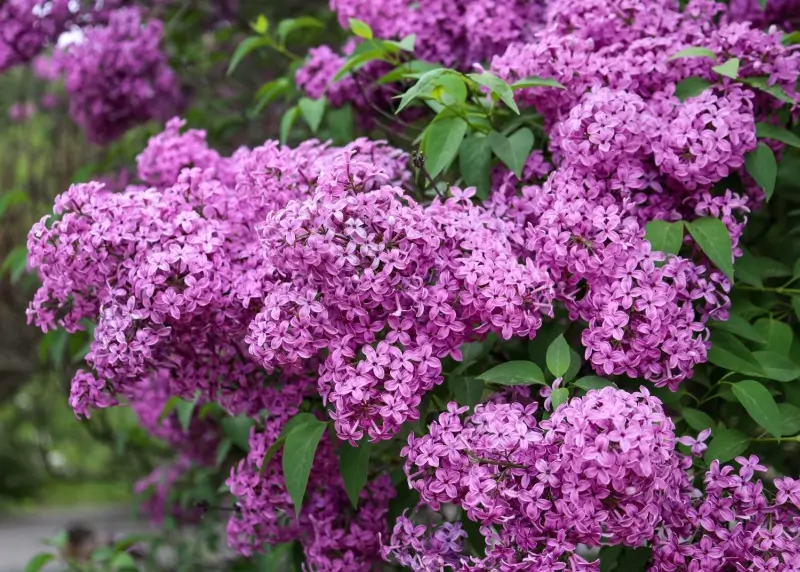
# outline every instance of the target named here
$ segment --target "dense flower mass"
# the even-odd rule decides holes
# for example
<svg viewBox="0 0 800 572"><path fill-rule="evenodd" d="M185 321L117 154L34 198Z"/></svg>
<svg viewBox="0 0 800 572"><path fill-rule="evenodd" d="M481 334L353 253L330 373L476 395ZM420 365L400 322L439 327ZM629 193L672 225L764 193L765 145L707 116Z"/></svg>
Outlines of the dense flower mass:
<svg viewBox="0 0 800 572"><path fill-rule="evenodd" d="M29 313L42 328L63 327L70 331L83 328L82 319L98 320L88 362L98 375L78 374L73 389L76 410L84 412L87 405L106 406L117 396L132 397L138 390L143 376L158 372L162 383L170 383L170 393L191 399L198 388L208 400L216 400L221 389L223 403L234 412L255 414L269 403L258 388L269 375L252 361L243 345L248 323L255 316L267 292L275 287L275 269L264 261L265 254L258 243L256 226L266 219L267 213L306 193L326 163L343 152L312 141L292 150L270 142L256 149L240 151L231 158L221 158L205 146L202 132L179 133L179 123L171 123L164 134L154 137L149 148L139 157L139 177L159 186L133 185L120 194L107 191L98 183L76 185L55 201L57 220L48 225L47 217L32 230L29 243L31 264L38 269L43 282ZM345 155L363 156L385 167L390 175L401 180L402 155L382 144L357 140L344 150ZM167 152L175 140L193 142L180 153ZM177 175L179 168L195 163L200 164Z"/></svg>
<svg viewBox="0 0 800 572"><path fill-rule="evenodd" d="M409 445L403 452L410 484L419 491L421 499L436 510L443 502L460 504L469 518L481 523L483 534L495 534L482 569L491 570L507 558L509 549L523 560L543 566L569 552L569 545L606 543L636 546L654 536L675 505L683 501L689 484L685 471L692 462L676 453L672 422L665 416L658 400L646 393L628 394L609 387L559 407L548 420L536 423L537 403L526 406L516 403L479 405L465 424L458 417L467 409L452 404L429 429L429 435L409 438ZM553 547L548 540L558 538L559 544Z"/></svg>
<svg viewBox="0 0 800 572"><path fill-rule="evenodd" d="M588 561L576 553L577 545L621 545L637 547L645 543L654 547L651 571L722 571L727 563L756 563L750 570L795 570L798 560L798 486L793 479L778 479L776 500L770 500L762 482L753 480L755 473L766 470L755 456L737 458L738 472L715 461L704 477L703 492L692 488L692 460L675 450L677 442L691 444L694 455L703 452L707 431L698 439L674 437L674 425L664 413L660 401L643 391L631 394L609 387L572 400L557 408L550 418L537 423L537 404L506 403L479 405L465 422L459 417L468 409L452 403L422 438L411 436L404 452L409 483L432 510L448 502L460 506L470 519L480 524L487 543L486 558L478 560L464 552L461 525L443 522L430 531L405 517L399 519L383 553L414 570L437 570L446 565L455 570L599 570L597 562Z"/></svg>
<svg viewBox="0 0 800 572"><path fill-rule="evenodd" d="M224 430L213 417L162 414L172 396L252 420L247 453L232 465L226 483L236 502L227 527L229 545L245 556L297 540L309 572L370 572L392 562L419 572L599 572L595 547L643 548L650 572L800 571L800 482L781 475L758 481L767 468L758 457L736 457L734 468L698 459L725 424L683 437L650 389L681 390L710 355L710 322L729 318L732 262L744 252L739 243L749 215L768 198L745 164L758 145L757 130L788 123L784 101L796 100L800 53L772 24L787 25L797 2L774 2L756 15L756 1L670 0L486 1L331 0L341 24L358 17L380 38L415 36L414 58L466 71L487 69L509 83L539 77L513 93L537 146L512 169L486 162L485 190L427 181L426 158L363 137L341 147L311 139L292 147L271 141L224 156L207 145L205 133L173 118L139 155L133 181L79 183L55 199L54 215L35 224L28 238L29 263L42 281L27 314L42 330L94 328L85 369L74 375L69 401L76 414L88 417L93 409L129 404L150 433L182 452L176 463L153 473L137 487L155 491L147 505L154 517L195 518L195 512L172 504L169 489L195 466L214 467ZM73 115L95 141L106 142L148 119L165 120L184 104L179 82L160 47L164 27L133 8L120 8L86 27L84 40L65 49L54 67L64 72ZM315 47L293 78L302 92L337 107L350 104L361 128L409 127L442 102L409 108L392 120L400 83L374 82L392 68L387 61L372 61L333 83L347 56L365 45L350 40L340 54L328 46ZM513 378L472 386L475 346L502 363L536 354L537 334L557 313L570 323L568 339L583 355L566 361L602 375L641 380L646 386L631 394L614 386L588 390L547 360L551 377L522 361L545 404L542 408L529 387L497 388ZM31 58L67 24L60 2L28 23L23 0L0 7L0 69ZM284 441L298 416L332 423L315 450L299 514L284 476ZM369 444L382 465L365 469L356 509L338 463L343 452ZM476 115L463 130L508 165L492 116L484 127ZM661 252L646 238L651 222L680 223L671 252ZM691 228L700 218L716 227L731 248L708 252ZM389 523L403 473L420 502ZM445 398L445 379L452 394L469 385L471 408ZM395 438L406 440L401 463L391 455ZM10 54L9 30L20 37L20 54ZM786 135L766 142L780 157ZM465 180L470 156L454 158ZM486 99L485 107L505 113L503 101ZM723 395L712 387L697 407ZM689 47L704 57L674 57Z"/></svg>
<svg viewBox="0 0 800 572"><path fill-rule="evenodd" d="M85 37L67 47L60 56L60 65L65 74L65 86L70 98L70 109L74 120L85 129L90 142L104 143L115 139L134 125L152 119L164 121L180 110L183 105L183 97L178 79L160 48L163 26L159 20L151 20L143 25L140 11L136 8L126 8L113 11L105 25L92 27L86 30Z"/></svg>
<svg viewBox="0 0 800 572"><path fill-rule="evenodd" d="M376 189L380 176L373 166L346 160L322 175L316 194L303 202L295 201L268 217L262 236L267 256L279 275L289 278L269 293L248 337L251 351L267 368L312 357L321 347L329 348L329 355L320 368L320 394L335 406L334 418L340 437L357 442L366 431L372 439L389 439L407 419L416 419L421 396L442 381L440 358L456 354L461 343L493 330L507 339L514 335L532 337L540 326L542 314L549 314L552 287L546 273L529 261L524 265L517 262L502 234L504 228L489 213L471 203L467 194L422 208L398 188L384 186Z"/></svg>
<svg viewBox="0 0 800 572"><path fill-rule="evenodd" d="M512 42L528 40L543 21L543 3L523 0L504 0L497 2L485 0L470 0L461 4L456 10L450 3L440 0L428 0L418 3L407 0L387 0L376 2L367 0L331 0L331 8L337 13L340 23L347 29L350 17L364 21L373 28L377 37L392 39L399 39L412 34L416 34L416 45L415 54L421 59L463 69L469 68L472 64L487 60L493 55L500 52Z"/></svg>
<svg viewBox="0 0 800 572"><path fill-rule="evenodd" d="M53 0L47 8L40 8L40 0L4 0L0 6L0 72L33 59L48 45L54 42L70 22L73 16L69 0Z"/></svg>
<svg viewBox="0 0 800 572"><path fill-rule="evenodd" d="M512 81L531 76L555 77L566 89L538 87L521 90L522 101L537 108L551 128L550 149L558 164L543 185L522 186L522 199L497 188L494 204L518 222L517 241L554 272L559 295L573 315L589 323L582 337L587 356L598 372L642 377L672 387L692 374L694 364L705 361L708 333L705 324L709 318L726 319L730 282L694 249L687 257L655 254L644 239L644 226L651 220L691 220L705 216L719 217L730 231L735 256L741 252L736 245L748 213L763 197L745 178L745 192L729 188L720 196L712 196L712 186L743 170L745 155L756 147L755 123L766 119L779 101L770 95L743 88L727 79L696 97L681 101L675 96L676 82L693 75L717 81L710 59L669 59L687 45L709 47L721 60L737 56L741 71L747 66L750 75L767 75L767 81L793 94L800 64L798 52L781 44L778 32L763 32L736 21L712 29L707 18L724 8L695 0L681 13L675 5L632 3L622 12L604 2L586 2L586 13L554 5L550 17L555 25L541 32L536 43L512 46L492 63L493 71Z"/></svg>

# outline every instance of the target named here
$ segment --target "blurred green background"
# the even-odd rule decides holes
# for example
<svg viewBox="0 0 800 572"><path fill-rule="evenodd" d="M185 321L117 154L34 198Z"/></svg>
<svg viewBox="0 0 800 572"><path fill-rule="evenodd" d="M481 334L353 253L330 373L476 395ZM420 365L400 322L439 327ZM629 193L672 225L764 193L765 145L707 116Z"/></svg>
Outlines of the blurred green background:
<svg viewBox="0 0 800 572"><path fill-rule="evenodd" d="M88 348L89 336L85 331L71 336L59 331L45 335L26 323L25 309L37 285L35 277L26 273L26 236L31 224L52 211L53 198L74 183L101 177L123 177L135 169L135 157L161 126L151 123L134 129L108 147L91 146L69 117L66 100L58 85L39 80L29 67L18 67L0 75L0 517L34 511L42 507L130 502L133 482L149 472L168 451L139 428L132 412L121 407L95 413L90 420L78 421L67 403L70 379ZM160 15L167 24L164 46L191 97L191 105L184 115L190 126L207 130L210 144L225 154L242 145L256 145L278 135L280 118L286 105L279 100L257 113L254 97L260 86L288 72L290 61L268 50L254 51L232 76L227 74L229 60L238 43L251 32L248 24L263 13L272 23L291 16L316 15L326 22L326 29L312 30L294 39L301 54L311 45L336 42L343 35L323 1L294 0L279 4L241 0L236 15L221 21L210 21L206 0L169 3ZM13 109L21 104L32 104L39 109L25 120L14 119ZM42 96L59 100L53 109L41 109Z"/></svg>

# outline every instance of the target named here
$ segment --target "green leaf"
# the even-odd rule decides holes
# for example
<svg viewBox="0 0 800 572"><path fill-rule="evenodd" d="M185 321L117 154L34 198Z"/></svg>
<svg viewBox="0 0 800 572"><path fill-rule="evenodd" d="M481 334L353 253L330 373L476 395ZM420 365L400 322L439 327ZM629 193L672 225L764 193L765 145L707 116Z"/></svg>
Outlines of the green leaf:
<svg viewBox="0 0 800 572"><path fill-rule="evenodd" d="M794 341L794 334L791 326L784 322L770 318L761 318L754 323L754 329L764 338L761 343L764 347L762 349L773 351L781 354L785 356L789 355L791 347Z"/></svg>
<svg viewBox="0 0 800 572"><path fill-rule="evenodd" d="M683 241L684 226L682 221L672 222L672 223L661 220L655 220L646 224L646 233L645 237L651 245L652 250L662 252L666 254L678 254L682 245Z"/></svg>
<svg viewBox="0 0 800 572"><path fill-rule="evenodd" d="M221 440L218 445L215 457L215 466L219 468L227 457L231 449L233 444L230 440L226 438Z"/></svg>
<svg viewBox="0 0 800 572"><path fill-rule="evenodd" d="M403 94L396 112L397 114L410 104L416 98L429 94L435 86L437 81L441 76L449 74L456 74L458 73L440 67L440 68L430 70L422 74L414 85Z"/></svg>
<svg viewBox="0 0 800 572"><path fill-rule="evenodd" d="M734 262L734 271L737 278L737 282L742 282L759 288L763 288L763 273L762 268L757 259L744 248L742 248L743 254Z"/></svg>
<svg viewBox="0 0 800 572"><path fill-rule="evenodd" d="M340 455L340 469L347 494L354 508L358 508L358 500L360 493L367 481L371 444L366 437L359 443L358 447L354 447L347 442L343 443Z"/></svg>
<svg viewBox="0 0 800 572"><path fill-rule="evenodd" d="M554 340L547 349L546 358L547 367L552 374L556 377L561 377L566 373L569 368L571 358L569 346L564 338L560 333Z"/></svg>
<svg viewBox="0 0 800 572"><path fill-rule="evenodd" d="M282 144L286 144L290 131L300 114L300 111L297 105L286 110L281 119L280 126L280 140Z"/></svg>
<svg viewBox="0 0 800 572"><path fill-rule="evenodd" d="M466 511L462 511L461 522L463 531L467 533L467 540L469 544L474 550L476 556L481 557L485 556L486 542L486 538L481 534L480 530L481 526L478 522L471 520L468 516Z"/></svg>
<svg viewBox="0 0 800 572"><path fill-rule="evenodd" d="M601 377L592 375L583 377L573 382L573 385L586 391L597 390L610 386L614 388L615 384L609 380Z"/></svg>
<svg viewBox="0 0 800 572"><path fill-rule="evenodd" d="M459 151L459 167L466 186L474 186L477 190L477 196L483 200L488 198L490 190L490 183L492 151L487 137L475 134L465 138L462 142Z"/></svg>
<svg viewBox="0 0 800 572"><path fill-rule="evenodd" d="M572 380L576 377L580 370L583 363L581 356L574 350L570 347L570 364L569 368L566 373L562 377L564 382L568 382Z"/></svg>
<svg viewBox="0 0 800 572"><path fill-rule="evenodd" d="M267 33L269 26L269 22L267 18L262 14L257 17L256 21L251 24L251 28L257 33L263 35Z"/></svg>
<svg viewBox="0 0 800 572"><path fill-rule="evenodd" d="M245 57L258 48L271 45L271 41L269 38L260 36L251 36L241 42L235 51L231 59L227 72L228 75L232 74Z"/></svg>
<svg viewBox="0 0 800 572"><path fill-rule="evenodd" d="M416 39L416 34L410 34L402 39L401 41L385 40L382 42L384 45L388 45L403 51L409 52L413 52L414 50Z"/></svg>
<svg viewBox="0 0 800 572"><path fill-rule="evenodd" d="M178 419L181 427L184 433L187 433L192 419L193 413L200 396L200 392L199 390L195 392L194 398L190 401L180 400L176 407Z"/></svg>
<svg viewBox="0 0 800 572"><path fill-rule="evenodd" d="M764 374L760 365L748 348L737 338L731 334L718 330L713 332L711 339L712 346L708 351L707 358L710 363L731 371L748 375L755 375L759 376Z"/></svg>
<svg viewBox="0 0 800 572"><path fill-rule="evenodd" d="M794 45L800 43L800 31L796 31L789 33L785 34L781 41L783 45L788 46Z"/></svg>
<svg viewBox="0 0 800 572"><path fill-rule="evenodd" d="M426 169L431 177L435 177L448 167L456 156L467 129L467 124L464 119L447 114L439 114L426 130L423 140L423 147Z"/></svg>
<svg viewBox="0 0 800 572"><path fill-rule="evenodd" d="M311 413L305 412L297 414L287 421L278 437L285 437L292 431L302 425L309 424L315 424L319 422L316 416Z"/></svg>
<svg viewBox="0 0 800 572"><path fill-rule="evenodd" d="M800 407L787 403L777 404L781 414L781 421L782 435L786 436L790 436L800 432Z"/></svg>
<svg viewBox="0 0 800 572"><path fill-rule="evenodd" d="M712 67L712 70L723 76L733 79L738 79L738 75L740 64L740 60L737 58L732 58L719 65Z"/></svg>
<svg viewBox="0 0 800 572"><path fill-rule="evenodd" d="M719 219L712 217L705 217L685 224L690 234L701 249L716 266L732 281L734 276L731 238L725 226Z"/></svg>
<svg viewBox="0 0 800 572"><path fill-rule="evenodd" d="M349 21L350 30L354 33L353 34L364 39L369 40L373 39L373 34L372 30L369 25L362 21L357 19L350 18Z"/></svg>
<svg viewBox="0 0 800 572"><path fill-rule="evenodd" d="M127 552L119 552L112 558L110 563L113 570L139 570L136 562L131 554Z"/></svg>
<svg viewBox="0 0 800 572"><path fill-rule="evenodd" d="M769 94L778 99L786 103L795 104L796 102L793 98L789 97L778 84L770 85L768 76L758 76L756 77L743 78L741 81L750 86Z"/></svg>
<svg viewBox="0 0 800 572"><path fill-rule="evenodd" d="M619 561L619 570L626 572L644 572L648 569L647 566L652 557L652 547L625 547Z"/></svg>
<svg viewBox="0 0 800 572"><path fill-rule="evenodd" d="M755 260L760 270L761 275L766 278L779 277L787 277L792 276L792 269L787 265L777 260L760 254Z"/></svg>
<svg viewBox="0 0 800 572"><path fill-rule="evenodd" d="M312 99L305 97L301 98L298 102L298 107L303 118L310 128L312 133L316 133L320 125L325 112L327 102L324 96L317 99Z"/></svg>
<svg viewBox="0 0 800 572"><path fill-rule="evenodd" d="M800 367L788 356L771 351L757 351L752 354L759 363L763 372L759 377L764 377L781 382L790 382L800 377Z"/></svg>
<svg viewBox="0 0 800 572"><path fill-rule="evenodd" d="M754 380L744 380L732 385L733 393L751 417L762 427L776 438L781 438L781 415L777 405L769 391L765 386Z"/></svg>
<svg viewBox="0 0 800 572"><path fill-rule="evenodd" d="M277 29L277 35L281 43L285 44L290 34L299 30L313 28L323 28L324 24L319 20L315 18L307 16L302 17L286 19L280 22Z"/></svg>
<svg viewBox="0 0 800 572"><path fill-rule="evenodd" d="M459 374L464 372L472 365L490 352L496 341L496 337L490 333L485 340L478 342L474 342L462 344L460 348L462 360L452 371L451 373Z"/></svg>
<svg viewBox="0 0 800 572"><path fill-rule="evenodd" d="M337 109L330 109L327 115L327 125L330 131L331 137L335 144L340 145L345 145L354 139L354 117L351 105L345 105Z"/></svg>
<svg viewBox="0 0 800 572"><path fill-rule="evenodd" d="M486 382L507 386L540 384L544 386L545 382L544 374L539 366L532 362L519 360L520 361L511 361L498 365L477 377Z"/></svg>
<svg viewBox="0 0 800 572"><path fill-rule="evenodd" d="M416 38L416 34L410 34L405 37L398 43L398 47L405 51L413 52L415 48Z"/></svg>
<svg viewBox="0 0 800 572"><path fill-rule="evenodd" d="M233 444L244 451L250 451L249 439L252 427L256 421L246 416L240 415L236 416L225 417L220 421L223 433Z"/></svg>
<svg viewBox="0 0 800 572"><path fill-rule="evenodd" d="M315 424L319 422L317 418L311 413L304 412L297 414L285 423L278 437L270 446L266 451L260 466L260 474L264 472L270 462L284 444L289 433L301 425L310 424Z"/></svg>
<svg viewBox="0 0 800 572"><path fill-rule="evenodd" d="M711 328L725 331L736 335L744 339L761 343L765 342L765 337L747 321L736 314L730 314L728 321L711 321L709 324Z"/></svg>
<svg viewBox="0 0 800 572"><path fill-rule="evenodd" d="M458 404L469 407L471 411L480 401L482 397L484 388L484 384L483 380L469 376L459 375L450 375L448 379L448 387L452 396Z"/></svg>
<svg viewBox="0 0 800 572"><path fill-rule="evenodd" d="M566 402L569 398L569 391L565 388L558 388L553 390L550 396L552 408L554 410L560 405Z"/></svg>
<svg viewBox="0 0 800 572"><path fill-rule="evenodd" d="M158 418L159 425L163 422L182 401L179 397L175 396L172 396L166 401Z"/></svg>
<svg viewBox="0 0 800 572"><path fill-rule="evenodd" d="M271 460L273 459L281 447L285 444L286 436L281 436L274 441L266 451L264 457L261 462L260 467L259 473L263 474Z"/></svg>
<svg viewBox="0 0 800 572"><path fill-rule="evenodd" d="M532 76L518 81L512 84L511 85L512 90L515 91L522 89L534 87L552 87L560 89L566 89L566 87L554 79L550 78L545 78L536 76Z"/></svg>
<svg viewBox="0 0 800 572"><path fill-rule="evenodd" d="M383 47L379 47L370 51L355 55L355 53L350 56L330 81L328 85L335 83L352 72L362 67L371 61L382 60L386 58L387 52Z"/></svg>
<svg viewBox="0 0 800 572"><path fill-rule="evenodd" d="M462 75L446 74L437 78L434 83L434 87L431 93L432 98L439 103L456 109L445 112L451 115L455 115L454 110L462 108L458 105L465 103L468 93L467 86ZM466 111L460 115L466 115Z"/></svg>
<svg viewBox="0 0 800 572"><path fill-rule="evenodd" d="M682 102L690 98L696 97L702 93L712 85L710 82L698 77L690 77L680 81L676 84L675 95Z"/></svg>
<svg viewBox="0 0 800 572"><path fill-rule="evenodd" d="M8 209L17 205L29 202L29 198L27 193L21 190L14 190L0 194L0 218L2 218Z"/></svg>
<svg viewBox="0 0 800 572"><path fill-rule="evenodd" d="M418 77L429 71L437 69L441 69L441 65L419 60L412 60L398 66L391 71L379 78L376 83L380 84L393 83L411 77Z"/></svg>
<svg viewBox="0 0 800 572"><path fill-rule="evenodd" d="M771 139L782 142L791 146L800 148L800 138L794 133L784 128L766 123L760 123L762 122L756 124L756 133L758 137Z"/></svg>
<svg viewBox="0 0 800 572"><path fill-rule="evenodd" d="M680 413L688 425L694 430L699 432L709 428L714 429L715 424L710 416L704 412L699 410L687 407L682 409Z"/></svg>
<svg viewBox="0 0 800 572"><path fill-rule="evenodd" d="M315 422L301 423L287 434L284 446L282 464L286 486L295 508L295 517L299 516L308 481L311 468L319 442L326 429L327 424L321 421L315 420Z"/></svg>
<svg viewBox="0 0 800 572"><path fill-rule="evenodd" d="M765 314L769 311L755 304L747 297L738 296L733 299L731 305L732 310L745 319L749 320Z"/></svg>
<svg viewBox="0 0 800 572"><path fill-rule="evenodd" d="M704 458L707 464L716 459L723 463L727 462L743 453L747 450L749 443L749 437L736 429L721 428L712 430L713 437L705 453Z"/></svg>
<svg viewBox="0 0 800 572"><path fill-rule="evenodd" d="M793 296L792 299L792 303L795 314L799 319L800 317L800 296Z"/></svg>
<svg viewBox="0 0 800 572"><path fill-rule="evenodd" d="M518 115L520 111L514 99L514 95L512 89L506 81L489 72L484 72L480 74L474 73L467 76L477 83L490 89L492 93L496 94L508 107Z"/></svg>
<svg viewBox="0 0 800 572"><path fill-rule="evenodd" d="M528 157L532 149L534 141L534 135L528 128L521 128L509 137L507 137L498 132L493 130L489 133L488 138L489 143L496 156L521 180L524 167Z"/></svg>
<svg viewBox="0 0 800 572"><path fill-rule="evenodd" d="M774 192L777 175L777 163L773 151L765 143L759 143L756 149L746 154L745 159L746 168L748 173L764 191L768 201Z"/></svg>
<svg viewBox="0 0 800 572"><path fill-rule="evenodd" d="M381 51L385 56L389 56L391 54L396 54L400 51L397 46L385 41L373 39L371 40L366 40L357 44L356 46L350 54L349 57L354 57L369 53L377 50Z"/></svg>
<svg viewBox="0 0 800 572"><path fill-rule="evenodd" d="M262 85L256 93L256 99L257 103L253 111L257 114L261 112L264 108L267 105L281 95L285 93L289 90L290 86L289 79L282 77L266 83Z"/></svg>
<svg viewBox="0 0 800 572"><path fill-rule="evenodd" d="M39 572L46 565L50 562L55 560L55 555L51 553L46 553L42 552L37 554L29 560L25 567L25 572Z"/></svg>
<svg viewBox="0 0 800 572"><path fill-rule="evenodd" d="M708 48L698 47L688 47L670 56L669 60L673 60L681 58L695 58L700 57L705 58L709 58L716 61L716 56L714 52Z"/></svg>
<svg viewBox="0 0 800 572"><path fill-rule="evenodd" d="M600 564L599 568L600 572L613 572L617 570L619 565L619 559L623 550L623 546L619 545L615 545L611 546L604 546L601 548L599 556Z"/></svg>

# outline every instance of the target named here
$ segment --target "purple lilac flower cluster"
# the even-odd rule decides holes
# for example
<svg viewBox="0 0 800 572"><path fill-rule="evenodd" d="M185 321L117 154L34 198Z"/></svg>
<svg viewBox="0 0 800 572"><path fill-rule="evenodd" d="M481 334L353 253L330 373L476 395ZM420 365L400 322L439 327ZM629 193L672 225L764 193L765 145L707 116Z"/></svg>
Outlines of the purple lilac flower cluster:
<svg viewBox="0 0 800 572"><path fill-rule="evenodd" d="M517 225L514 242L525 246L519 251L550 269L559 296L573 316L589 323L582 337L587 357L599 372L641 377L672 388L692 374L693 366L704 361L708 347L706 321L727 318L729 280L687 240L687 257L651 253L643 228L650 220L691 220L708 215L721 218L731 235L735 255L741 254L737 244L749 211L763 201L763 194L744 173L744 155L756 148L755 123L769 120L780 101L770 95L751 90L714 73L711 58L669 59L687 45L707 47L721 60L738 57L742 76L764 76L769 83L793 95L800 64L800 53L780 43L780 32L755 30L749 23L730 21L723 6L703 0L692 0L683 12L671 3L625 3L624 7L594 0L569 9L552 4L547 25L531 44L516 44L492 61L492 71L512 82L530 76L555 77L566 89L539 87L520 90L520 101L541 111L550 135L550 150L556 168L542 185L518 184L521 197L505 186L495 186L492 204ZM719 83L698 96L681 101L675 96L676 83L692 75ZM716 197L711 190L733 173L743 176L745 192L726 189ZM721 25L714 25L713 17L722 17Z"/></svg>
<svg viewBox="0 0 800 572"><path fill-rule="evenodd" d="M164 121L182 109L184 100L179 81L160 48L164 25L159 20L151 20L143 25L141 12L133 7L113 11L106 24L85 30L85 37L60 52L60 67L64 70L66 90L70 98L70 109L73 119L85 130L90 141L104 144L117 138L133 126L152 119Z"/></svg>
<svg viewBox="0 0 800 572"><path fill-rule="evenodd" d="M350 18L360 19L372 27L376 37L387 39L399 39L412 34L416 35L415 55L420 59L462 69L470 68L472 64L488 60L495 54L503 51L510 43L529 40L535 30L543 24L544 3L521 0L504 0L497 2L486 0L470 0L461 4L455 10L451 3L440 0L426 0L422 2L412 2L408 0L384 0L377 2L366 0L331 0L331 8L337 13L341 26L348 28Z"/></svg>
<svg viewBox="0 0 800 572"><path fill-rule="evenodd" d="M787 30L796 29L800 15L800 3L796 0L771 0L764 6L757 0L731 0L729 7L730 19L736 21L749 21L759 27L766 27L774 24L782 27Z"/></svg>
<svg viewBox="0 0 800 572"><path fill-rule="evenodd" d="M73 384L73 405L78 413L86 413L90 407L110 405L119 398L133 398L145 376L158 372L160 383L169 383L169 394L191 399L198 388L207 400L219 400L234 413L255 414L268 405L259 389L270 375L248 357L243 335L273 284L274 269L267 263L255 229L272 211L309 192L324 165L343 152L312 140L293 150L271 142L252 150L242 150L225 159L206 147L202 131L179 132L180 122L172 122L139 158L139 178L157 186L132 185L120 193L108 192L99 183L78 184L56 199L56 221L46 217L33 227L29 239L30 264L38 270L42 282L29 311L29 318L44 329L62 327L71 332L83 328L83 318L98 321L87 362L96 374L80 373ZM356 140L343 151L381 164L400 181L404 155L380 143ZM181 152L169 153L176 141L185 144Z"/></svg>
<svg viewBox="0 0 800 572"><path fill-rule="evenodd" d="M800 507L800 483L789 478L776 479L774 501L754 475L765 470L756 457L737 458L740 470L714 462L704 477L704 492L692 487L692 459L675 449L678 442L691 446L693 454L702 454L708 430L697 439L675 437L673 423L665 413L659 400L644 390L632 394L611 387L591 391L558 407L548 419L537 422L537 404L491 403L476 406L474 413L462 422L461 415L468 409L451 403L423 437L410 436L403 453L408 481L429 508L436 511L444 504L456 504L478 525L487 543L486 557L478 560L463 553L461 526L444 522L428 531L425 526L416 526L406 517L399 519L383 553L414 570L436 570L446 566L457 571L492 571L599 570L598 562L589 562L577 553L578 545L653 545L652 572L687 570L716 571L734 563L756 566L747 570L793 570L797 567Z"/></svg>
<svg viewBox="0 0 800 572"><path fill-rule="evenodd" d="M453 197L445 202L437 200L427 207L420 206L399 187L379 186L385 177L373 164L356 162L346 156L320 176L316 193L302 201L292 201L283 209L269 214L261 234L268 261L285 280L276 282L251 326L248 338L251 353L268 369L310 358L326 347L329 351L319 370L319 388L324 400L334 404L333 417L339 437L356 443L366 432L372 440L391 438L405 421L417 419L419 402L424 394L442 381L440 359L449 355L460 358L458 346L492 331L507 339L513 336L532 337L541 325L543 315L551 315L552 283L545 272L529 259L521 265L505 237L503 223L469 199L471 193L452 188Z"/></svg>
<svg viewBox="0 0 800 572"><path fill-rule="evenodd" d="M455 13L438 1L385 0L378 2L359 0L331 0L331 6L345 29L353 17L369 23L376 37L388 39L416 35L415 54L416 58L464 70L493 59L493 69L513 79L535 76L556 78L570 89L568 93L554 93L552 89L532 88L521 95L549 118L554 113L565 114L587 87L603 85L642 92L653 81L659 91L697 71L712 76L709 62L688 61L668 63L668 57L687 46L702 46L717 41L716 52L729 57L746 56L742 62L767 64L754 75L769 73L772 84L771 61L786 63L784 55L763 53L771 44L780 46L780 32L771 28L766 34L757 28L774 22L788 25L795 16L797 1L771 2L766 13L755 0L734 0L729 7L712 0L692 0L682 10L676 0L610 2L606 0L552 0L545 3L510 1L501 3L470 0ZM310 50L310 58L297 74L297 85L315 99L326 92L336 108L346 102L362 106L367 98L378 106L385 102L386 86L376 89L365 80L364 89L358 90L350 77L331 82L345 58L326 45ZM738 42L740 49L729 49L718 40ZM796 63L784 68L788 75L796 71ZM350 44L344 55L353 50Z"/></svg>
<svg viewBox="0 0 800 572"><path fill-rule="evenodd" d="M56 41L61 34L71 26L80 23L102 20L110 8L114 7L118 2L107 2L97 3L91 0L53 0L44 4L39 0L4 0L0 5L0 73L14 66L27 63Z"/></svg>
<svg viewBox="0 0 800 572"><path fill-rule="evenodd" d="M387 479L379 478L369 485L359 512L344 512L349 503L343 484L329 479L336 459L333 443L322 444L300 523L288 518L292 506L283 482L279 457L261 472L264 449L273 443L286 420L296 413L302 399L315 393L317 359L312 357L293 363L285 361L265 370L247 351L248 327L284 285L290 271L289 260L275 267L256 229L275 212L314 196L323 185L335 182L323 173L337 173L339 157L383 173L381 180L400 184L408 177L405 154L383 144L360 139L341 149L311 140L292 150L271 141L254 149L242 149L225 158L207 147L203 131L181 129L184 123L174 119L138 158L138 181L119 192L110 192L99 183L78 184L56 199L55 221L46 217L32 229L29 239L30 262L43 282L29 311L30 319L43 328L83 329L86 320L98 322L87 361L93 372L81 371L73 379L70 403L78 415L89 415L92 408L129 403L150 433L183 450L180 468L166 469L171 483L193 463L212 465L220 432L211 420L193 419L185 432L172 413L162 420L160 415L169 396L217 402L230 413L256 417L267 411L267 426L253 431L251 455L232 471L229 484L241 507L228 528L232 545L244 552L261 549L263 542L289 537L300 539L316 569L366 569L379 555L378 533L388 532L373 527L383 520L394 491ZM156 516L163 513L168 485L158 487L151 503ZM273 507L273 520L264 511L265 505ZM143 489L160 476L142 482ZM343 509L331 513L333 502Z"/></svg>

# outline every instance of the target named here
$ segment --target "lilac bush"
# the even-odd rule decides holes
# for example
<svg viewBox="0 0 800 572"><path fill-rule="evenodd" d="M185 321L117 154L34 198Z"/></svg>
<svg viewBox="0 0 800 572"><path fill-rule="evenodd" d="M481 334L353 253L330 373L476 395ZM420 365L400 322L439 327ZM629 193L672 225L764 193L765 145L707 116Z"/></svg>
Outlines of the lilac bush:
<svg viewBox="0 0 800 572"><path fill-rule="evenodd" d="M280 136L227 153L212 149L203 131L172 117L138 155L135 176L118 189L99 181L72 185L28 235L28 263L42 281L27 315L42 330L93 331L84 367L73 379L69 405L82 417L99 408L129 405L147 431L180 452L175 461L141 481L154 519L196 520L198 511L174 504L169 494L197 467L221 474L229 547L249 558L292 543L305 571L450 570L459 572L800 570L800 465L786 458L800 440L800 345L794 335L800 308L799 271L790 267L800 256L785 235L796 235L791 178L798 160L797 110L800 61L790 2L689 1L469 2L454 7L440 2L332 0L338 23L354 32L341 49L321 44L301 59L287 48L288 31L323 25L313 20L255 21L230 68L258 47L297 61L288 74L261 87L260 102L287 95ZM184 104L178 80L160 49L162 24L122 7L59 56L74 117L93 141L108 141L147 119L166 120ZM334 146L335 118L345 117L360 135Z"/></svg>

